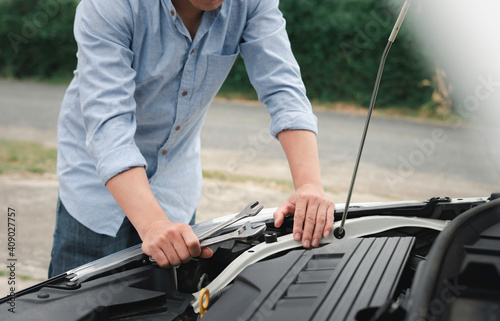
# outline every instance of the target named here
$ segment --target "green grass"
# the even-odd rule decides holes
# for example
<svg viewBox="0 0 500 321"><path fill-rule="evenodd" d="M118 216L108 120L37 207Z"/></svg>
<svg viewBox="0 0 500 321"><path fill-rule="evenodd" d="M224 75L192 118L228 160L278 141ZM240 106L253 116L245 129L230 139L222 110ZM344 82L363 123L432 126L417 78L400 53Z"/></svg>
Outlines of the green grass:
<svg viewBox="0 0 500 321"><path fill-rule="evenodd" d="M222 171L209 171L203 170L203 177L208 179L212 179L221 181L238 182L249 182L272 188L279 189L284 192L294 192L294 187L292 180L284 180L268 178L256 177L249 176L243 175L232 175ZM338 193L338 191L332 188L324 186L325 192L334 193Z"/></svg>
<svg viewBox="0 0 500 321"><path fill-rule="evenodd" d="M34 76L22 77L24 78L15 77L3 74L0 74L0 79L6 80L26 82L27 83L33 83L53 85L63 85L68 86L73 78L73 73L60 73L62 74L57 74L50 77Z"/></svg>
<svg viewBox="0 0 500 321"><path fill-rule="evenodd" d="M57 149L46 147L39 143L18 141L0 140L0 174L5 173L11 173L26 172L39 174L56 172L56 167Z"/></svg>
<svg viewBox="0 0 500 321"><path fill-rule="evenodd" d="M55 173L56 167L57 149L46 147L40 143L4 140L0 139L0 173L20 173L25 172L41 174L44 173ZM230 175L222 171L208 171L204 170L203 173L204 178L222 181L239 182L251 182L269 186L278 187L285 190L293 190L293 185L291 181L264 178L241 175Z"/></svg>
<svg viewBox="0 0 500 321"><path fill-rule="evenodd" d="M271 179L267 178L257 177L242 175L229 174L223 171L211 171L203 170L203 178L229 182L249 182L254 183L265 186L274 188L278 188L284 191L293 191L294 187L292 182L287 180Z"/></svg>
<svg viewBox="0 0 500 321"><path fill-rule="evenodd" d="M258 97L256 92L253 90L237 90L229 86L227 87L222 87L217 94L217 97L232 100L245 100L258 101Z"/></svg>
<svg viewBox="0 0 500 321"><path fill-rule="evenodd" d="M13 173L30 173L39 174L56 172L56 167L57 149L53 148L47 147L39 143L29 142L4 140L0 139L0 174ZM284 180L243 175L239 175L229 174L223 171L213 171L203 170L203 178L227 182L240 183L248 182L275 189L279 189L284 192L294 192L294 186L291 180ZM333 193L337 191L325 186L325 191ZM0 270L0 276L2 275Z"/></svg>
<svg viewBox="0 0 500 321"><path fill-rule="evenodd" d="M380 106L376 105L373 112L375 115L402 118L407 118L420 121L455 123L460 117L451 111L443 110L430 104L428 104L417 108L413 108L402 106ZM366 115L368 111L368 107L362 106L347 102L329 102L314 100L311 103L313 108L330 110L335 112L352 113L362 115Z"/></svg>
<svg viewBox="0 0 500 321"><path fill-rule="evenodd" d="M36 280L33 277L25 275L20 275L16 274L16 279L19 279L25 281ZM4 270L0 270L0 277L6 277L10 276L10 271Z"/></svg>

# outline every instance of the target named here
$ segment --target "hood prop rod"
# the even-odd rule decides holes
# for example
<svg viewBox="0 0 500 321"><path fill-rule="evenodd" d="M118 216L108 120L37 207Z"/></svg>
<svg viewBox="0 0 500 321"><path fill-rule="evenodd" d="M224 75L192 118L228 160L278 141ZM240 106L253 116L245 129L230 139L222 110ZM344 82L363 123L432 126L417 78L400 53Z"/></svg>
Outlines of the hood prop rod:
<svg viewBox="0 0 500 321"><path fill-rule="evenodd" d="M349 210L349 207L359 165L371 117L374 107L381 80L384 67L387 56L392 45L402 24L410 5L411 0L407 0L404 4L402 8L388 40L388 42L382 55L373 91L365 124L360 144L354 169L346 202L345 205L341 223L339 227L334 230L334 236L339 239L343 238L345 234L344 224Z"/></svg>

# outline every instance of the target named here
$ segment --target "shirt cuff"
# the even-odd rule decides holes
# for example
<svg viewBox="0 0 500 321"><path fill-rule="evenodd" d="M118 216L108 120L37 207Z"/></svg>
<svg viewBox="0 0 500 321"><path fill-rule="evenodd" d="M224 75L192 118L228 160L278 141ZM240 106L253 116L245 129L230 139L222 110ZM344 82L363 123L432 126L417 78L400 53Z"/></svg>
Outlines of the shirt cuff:
<svg viewBox="0 0 500 321"><path fill-rule="evenodd" d="M96 167L98 176L100 177L104 185L106 185L107 181L118 174L134 167L147 167L147 162L136 145L126 145L114 149L105 154L98 162Z"/></svg>
<svg viewBox="0 0 500 321"><path fill-rule="evenodd" d="M299 111L292 111L281 117L274 117L271 123L271 128L270 133L277 139L278 133L284 130L309 130L318 136L317 121L317 117L311 113L307 113Z"/></svg>

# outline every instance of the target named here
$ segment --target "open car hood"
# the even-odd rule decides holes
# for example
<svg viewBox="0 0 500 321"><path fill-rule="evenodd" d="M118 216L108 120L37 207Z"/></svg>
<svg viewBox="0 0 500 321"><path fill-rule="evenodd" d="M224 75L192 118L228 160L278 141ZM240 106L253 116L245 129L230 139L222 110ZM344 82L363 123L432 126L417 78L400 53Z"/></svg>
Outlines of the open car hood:
<svg viewBox="0 0 500 321"><path fill-rule="evenodd" d="M268 241L264 236L252 241L228 241L221 244L211 259L194 259L178 268L162 269L148 259L137 246L82 266L0 300L0 319L13 315L7 310L15 299L16 320L102 320L198 320L200 289L210 289L210 307L203 319L210 320L428 320L469 320L472 314L479 320L490 320L491 311L500 311L500 254L500 200L492 201L486 197L464 199L435 198L422 202L364 203L353 204L352 215L346 222L346 237L341 240L330 237L322 240L320 248L305 250L292 237L293 218L288 218L279 230L272 225L273 209L265 209L251 220L268 224L268 234L275 234L277 241ZM195 232L204 231L224 218L220 218L194 225ZM228 231L242 226L242 222L226 227ZM343 204L336 207L336 221L341 213Z"/></svg>

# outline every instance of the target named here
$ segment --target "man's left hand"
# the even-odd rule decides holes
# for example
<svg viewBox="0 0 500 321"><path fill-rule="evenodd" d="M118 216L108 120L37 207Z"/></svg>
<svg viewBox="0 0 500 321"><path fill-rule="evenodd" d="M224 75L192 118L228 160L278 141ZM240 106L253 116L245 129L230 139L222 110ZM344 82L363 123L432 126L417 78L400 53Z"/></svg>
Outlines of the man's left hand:
<svg viewBox="0 0 500 321"><path fill-rule="evenodd" d="M294 214L294 224L293 231L294 239L298 241L302 238L302 243L303 247L308 248L311 246L316 247L319 245L321 237L328 237L333 229L335 203L324 193L322 186L308 183L299 187L288 200L287 200L278 208L274 214L275 226L280 227L283 223L285 216Z"/></svg>

